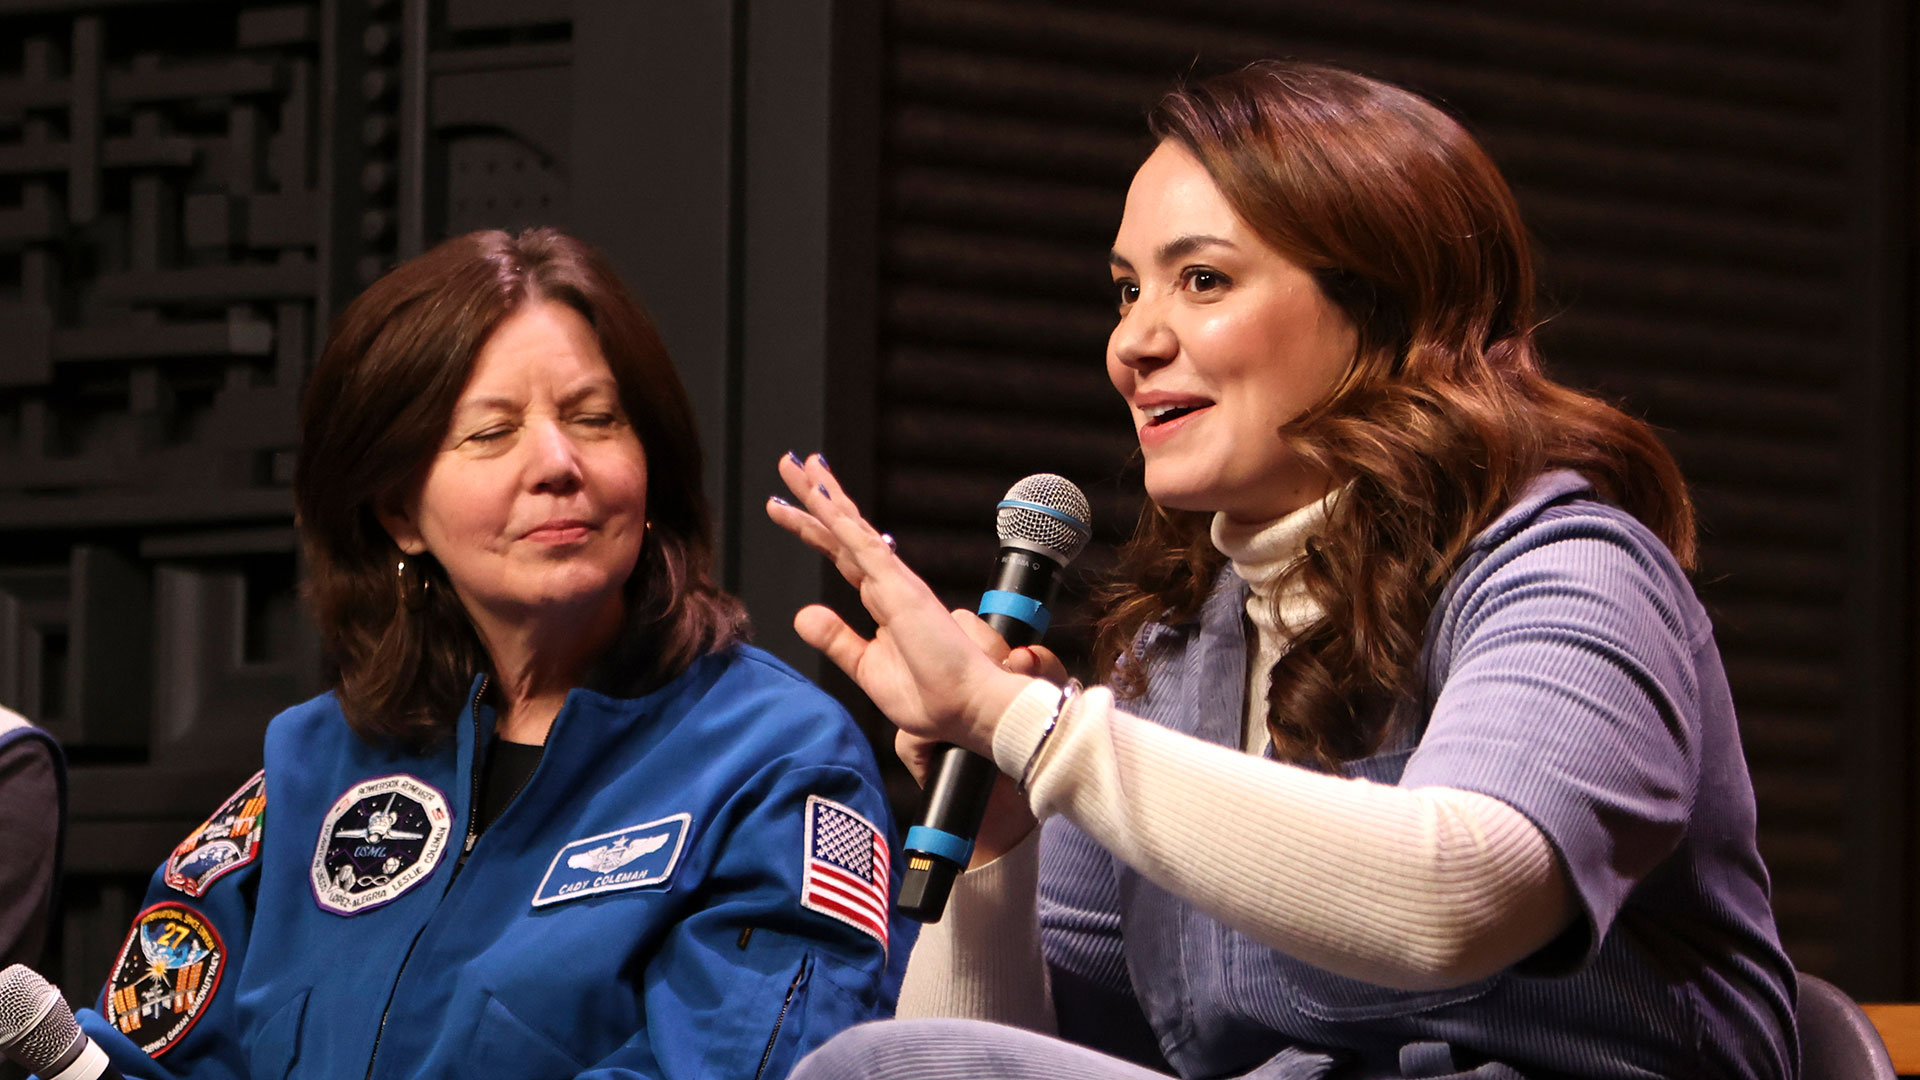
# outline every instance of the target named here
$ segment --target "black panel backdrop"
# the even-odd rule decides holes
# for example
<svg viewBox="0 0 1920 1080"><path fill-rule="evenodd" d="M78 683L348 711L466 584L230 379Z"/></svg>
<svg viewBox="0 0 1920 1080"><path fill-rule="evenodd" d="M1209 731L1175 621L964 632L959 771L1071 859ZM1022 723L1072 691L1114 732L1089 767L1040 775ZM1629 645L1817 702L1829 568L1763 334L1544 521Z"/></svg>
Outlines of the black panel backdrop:
<svg viewBox="0 0 1920 1080"><path fill-rule="evenodd" d="M297 393L328 318L377 272L453 230L554 221L604 245L655 309L697 401L726 532L727 576L758 614L764 640L812 670L783 625L823 575L757 518L776 449L824 446L916 562L960 604L974 598L990 558L989 507L1012 480L1042 468L1085 485L1109 545L1130 525L1138 499L1129 426L1101 368L1110 311L1103 264L1129 173L1145 152L1142 109L1178 75L1264 55L1336 59L1436 95L1482 135L1521 193L1552 292L1549 363L1664 427L1694 483L1707 531L1700 587L1717 616L1753 763L1782 928L1796 961L1868 997L1913 993L1911 511L1909 26L1900 0L1624 0L1057 2L1033 0L688 0L309 0L0 0L0 699L59 734L76 765L59 980L79 999L96 989L149 868L256 763L264 720L320 685L319 661L297 600L289 480ZM1084 623L1060 639L1083 650Z"/></svg>

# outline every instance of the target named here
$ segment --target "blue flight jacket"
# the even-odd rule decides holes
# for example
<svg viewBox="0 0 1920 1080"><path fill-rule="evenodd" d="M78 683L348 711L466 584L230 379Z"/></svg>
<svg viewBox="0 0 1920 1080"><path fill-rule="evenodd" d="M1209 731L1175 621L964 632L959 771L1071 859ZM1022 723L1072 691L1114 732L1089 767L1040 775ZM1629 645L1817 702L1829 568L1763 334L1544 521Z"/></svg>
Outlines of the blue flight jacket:
<svg viewBox="0 0 1920 1080"><path fill-rule="evenodd" d="M97 1011L83 1010L82 1025L128 1077L344 1078L783 1077L800 1056L845 1026L890 1014L912 932L888 915L899 877L889 858L893 830L872 752L839 705L767 653L737 645L697 661L680 678L642 697L575 688L558 714L537 770L511 805L461 859L479 788L475 748L492 738L494 718L479 677L452 741L423 756L371 744L352 733L331 693L277 716L266 734L262 827L249 851L243 789L157 873ZM874 920L848 875L868 874L883 915Z"/></svg>

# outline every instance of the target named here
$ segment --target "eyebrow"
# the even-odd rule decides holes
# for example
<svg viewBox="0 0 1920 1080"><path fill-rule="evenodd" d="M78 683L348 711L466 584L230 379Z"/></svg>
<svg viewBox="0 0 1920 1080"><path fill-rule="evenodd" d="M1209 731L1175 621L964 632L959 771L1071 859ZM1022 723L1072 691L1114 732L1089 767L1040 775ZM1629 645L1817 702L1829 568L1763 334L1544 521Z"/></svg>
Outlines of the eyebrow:
<svg viewBox="0 0 1920 1080"><path fill-rule="evenodd" d="M1236 246L1228 239L1208 234L1187 234L1169 241L1160 247L1157 253L1157 260L1162 263L1173 261L1202 248L1213 246L1232 248ZM1132 263L1113 249L1109 254L1109 265L1129 271L1133 270Z"/></svg>
<svg viewBox="0 0 1920 1080"><path fill-rule="evenodd" d="M491 411L512 411L518 404L510 398L499 396L491 396L460 401L456 405L455 414Z"/></svg>
<svg viewBox="0 0 1920 1080"><path fill-rule="evenodd" d="M598 393L606 393L618 400L620 395L617 381L610 378L595 378L577 386L563 395L558 402L563 407L574 406ZM494 395L459 402L455 409L456 414L494 411L511 412L521 407L521 401L510 397Z"/></svg>
<svg viewBox="0 0 1920 1080"><path fill-rule="evenodd" d="M563 407L575 406L597 394L607 394L617 403L620 399L620 389L616 379L608 378L595 378L581 384L562 396L559 403Z"/></svg>

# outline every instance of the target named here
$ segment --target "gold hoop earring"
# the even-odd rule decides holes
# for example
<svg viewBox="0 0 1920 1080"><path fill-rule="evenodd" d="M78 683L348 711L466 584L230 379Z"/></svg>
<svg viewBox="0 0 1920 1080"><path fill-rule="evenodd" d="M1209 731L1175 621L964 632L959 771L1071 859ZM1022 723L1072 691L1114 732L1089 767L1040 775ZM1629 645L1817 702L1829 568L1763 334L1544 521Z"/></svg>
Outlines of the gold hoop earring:
<svg viewBox="0 0 1920 1080"><path fill-rule="evenodd" d="M432 586L431 580L423 569L416 565L410 574L408 559L401 559L396 562L396 580L401 603L408 611L419 611L426 606Z"/></svg>

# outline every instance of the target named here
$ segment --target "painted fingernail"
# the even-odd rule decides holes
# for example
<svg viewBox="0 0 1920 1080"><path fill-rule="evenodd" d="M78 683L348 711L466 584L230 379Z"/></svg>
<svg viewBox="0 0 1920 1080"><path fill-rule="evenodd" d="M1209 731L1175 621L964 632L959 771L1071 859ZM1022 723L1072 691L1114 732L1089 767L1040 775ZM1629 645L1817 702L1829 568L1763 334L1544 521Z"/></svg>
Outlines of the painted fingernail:
<svg viewBox="0 0 1920 1080"><path fill-rule="evenodd" d="M803 466L802 460L795 451L790 450L785 453L788 460L797 466Z"/></svg>
<svg viewBox="0 0 1920 1080"><path fill-rule="evenodd" d="M831 466L826 457L823 453L816 452L815 456L818 458L823 467L828 468L831 472Z"/></svg>
<svg viewBox="0 0 1920 1080"><path fill-rule="evenodd" d="M823 497L831 498L830 492L828 490L824 485L817 485L817 489Z"/></svg>
<svg viewBox="0 0 1920 1080"><path fill-rule="evenodd" d="M768 496L769 501L780 506L785 507L792 508L793 504L776 493Z"/></svg>

